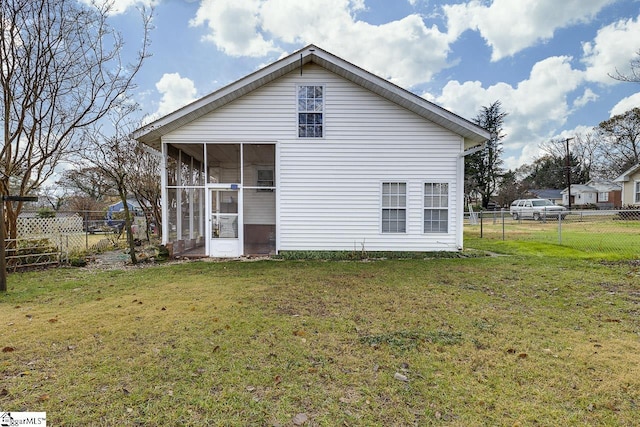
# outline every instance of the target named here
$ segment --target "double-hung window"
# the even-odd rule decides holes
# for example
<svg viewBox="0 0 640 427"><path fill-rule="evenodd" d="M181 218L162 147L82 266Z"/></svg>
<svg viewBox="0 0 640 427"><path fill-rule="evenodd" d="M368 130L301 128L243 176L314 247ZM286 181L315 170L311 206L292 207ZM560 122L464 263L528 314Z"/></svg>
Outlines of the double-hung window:
<svg viewBox="0 0 640 427"><path fill-rule="evenodd" d="M424 233L448 233L448 228L449 204L448 183L425 183L424 188Z"/></svg>
<svg viewBox="0 0 640 427"><path fill-rule="evenodd" d="M382 233L406 233L406 183L382 183L382 210L381 214L382 222Z"/></svg>
<svg viewBox="0 0 640 427"><path fill-rule="evenodd" d="M640 181L635 181L634 184L634 203L640 203Z"/></svg>
<svg viewBox="0 0 640 427"><path fill-rule="evenodd" d="M324 108L324 87L317 85L311 85L307 86L299 86L297 96L298 128L298 137L303 138L321 138L325 135L323 134Z"/></svg>

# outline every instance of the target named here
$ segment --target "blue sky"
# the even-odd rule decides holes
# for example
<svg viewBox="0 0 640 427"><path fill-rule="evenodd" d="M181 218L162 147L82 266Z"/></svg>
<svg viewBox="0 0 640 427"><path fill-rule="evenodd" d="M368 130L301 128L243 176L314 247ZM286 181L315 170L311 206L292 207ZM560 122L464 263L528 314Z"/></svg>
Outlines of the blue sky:
<svg viewBox="0 0 640 427"><path fill-rule="evenodd" d="M640 0L245 0L116 0L111 24L121 31L132 49L140 38L138 5L155 6L151 50L153 55L145 64L137 79L136 99L148 115L159 117L240 78L285 55L312 43L471 120L482 107L499 99L508 115L505 123L504 158L506 168L514 168L541 155L539 144L548 140L587 134L592 127L614 115L640 105L640 84L618 82L608 76L617 70L624 72L640 50Z"/></svg>

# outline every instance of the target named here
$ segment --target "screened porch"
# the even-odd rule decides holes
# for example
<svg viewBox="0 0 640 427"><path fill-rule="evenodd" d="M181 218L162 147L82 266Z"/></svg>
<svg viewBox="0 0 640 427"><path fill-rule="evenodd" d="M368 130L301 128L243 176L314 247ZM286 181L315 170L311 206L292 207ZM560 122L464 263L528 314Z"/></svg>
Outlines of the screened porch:
<svg viewBox="0 0 640 427"><path fill-rule="evenodd" d="M163 143L163 202L163 239L172 249L175 255L199 254L220 257L235 257L245 255L264 255L276 253L276 195L275 144L261 143L172 143Z"/></svg>

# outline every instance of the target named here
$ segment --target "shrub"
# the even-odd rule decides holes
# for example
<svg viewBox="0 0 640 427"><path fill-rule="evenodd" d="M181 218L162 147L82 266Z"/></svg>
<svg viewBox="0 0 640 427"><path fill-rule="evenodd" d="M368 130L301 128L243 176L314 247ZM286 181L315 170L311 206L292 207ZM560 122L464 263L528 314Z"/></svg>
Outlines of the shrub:
<svg viewBox="0 0 640 427"><path fill-rule="evenodd" d="M56 217L56 213L53 209L45 207L38 209L37 213L37 217L40 218L52 218Z"/></svg>
<svg viewBox="0 0 640 427"><path fill-rule="evenodd" d="M420 252L398 251L359 251L356 250L352 251L281 251L275 258L287 260L317 260L346 261L376 259L416 259L439 258L457 258L470 256L468 254L459 252Z"/></svg>

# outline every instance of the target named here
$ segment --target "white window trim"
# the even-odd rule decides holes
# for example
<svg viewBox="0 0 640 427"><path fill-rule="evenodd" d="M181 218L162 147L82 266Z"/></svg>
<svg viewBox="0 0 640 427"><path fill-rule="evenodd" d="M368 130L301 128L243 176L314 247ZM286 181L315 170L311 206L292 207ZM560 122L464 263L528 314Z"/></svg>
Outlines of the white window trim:
<svg viewBox="0 0 640 427"><path fill-rule="evenodd" d="M380 181L379 186L379 233L383 235L403 235L408 233L409 215L409 182L402 180L396 180L390 179L388 180ZM383 206L383 190L384 184L405 184L405 204L404 208L400 207L387 207ZM405 213L405 224L404 231L383 231L383 209L404 209Z"/></svg>
<svg viewBox="0 0 640 427"><path fill-rule="evenodd" d="M295 94L294 96L296 109L295 120L295 130L297 139L306 140L320 140L325 139L326 135L326 100L327 98L326 85L321 83L305 82L307 83L301 83L296 85L295 90ZM298 95L300 87L307 87L310 86L317 86L322 87L323 102L322 111L322 137L301 137L299 134L299 114L306 112L298 110Z"/></svg>
<svg viewBox="0 0 640 427"><path fill-rule="evenodd" d="M421 185L422 185L421 214L421 226L423 235L447 235L450 233L452 220L451 217L451 211L452 207L451 200L451 193L452 183L448 181L438 180L430 180L426 181L423 181ZM424 201L426 195L425 188L426 184L448 184L447 199L447 208L428 208L425 206ZM425 210L430 209L447 210L447 232L426 232L424 224L425 222Z"/></svg>
<svg viewBox="0 0 640 427"><path fill-rule="evenodd" d="M256 183L255 187L257 192L273 192L275 188L275 171L273 167L260 167L256 169ZM272 179L270 181L272 185L260 185L261 182L268 182L268 180L262 181L259 180L260 172L271 172Z"/></svg>
<svg viewBox="0 0 640 427"><path fill-rule="evenodd" d="M639 189L640 184L640 180L635 180L633 184L633 204L640 204L640 187Z"/></svg>

